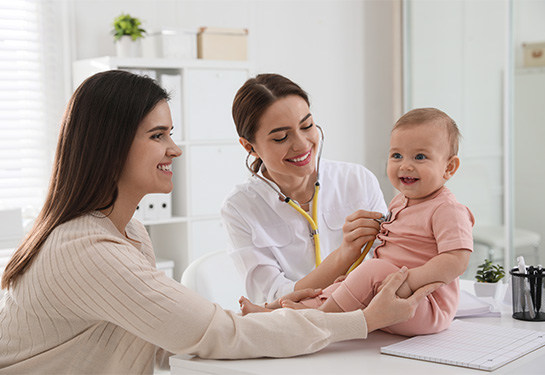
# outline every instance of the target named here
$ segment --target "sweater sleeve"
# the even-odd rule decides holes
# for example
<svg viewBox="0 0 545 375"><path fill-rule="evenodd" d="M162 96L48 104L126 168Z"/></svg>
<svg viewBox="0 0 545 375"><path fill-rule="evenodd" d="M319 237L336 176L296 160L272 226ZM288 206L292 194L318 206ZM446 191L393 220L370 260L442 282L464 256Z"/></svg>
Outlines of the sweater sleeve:
<svg viewBox="0 0 545 375"><path fill-rule="evenodd" d="M207 358L285 357L314 352L336 341L367 337L367 329L363 311L329 314L314 310L279 310L272 313L252 314L243 317L233 312L224 310L156 270L143 253L133 246L106 238L98 238L91 243L67 244L63 252L67 255L65 263L67 268L57 270L72 286L64 290L74 292L66 298L66 308L78 313L84 320L103 320L111 322L131 333L170 352L178 354L193 354Z"/></svg>

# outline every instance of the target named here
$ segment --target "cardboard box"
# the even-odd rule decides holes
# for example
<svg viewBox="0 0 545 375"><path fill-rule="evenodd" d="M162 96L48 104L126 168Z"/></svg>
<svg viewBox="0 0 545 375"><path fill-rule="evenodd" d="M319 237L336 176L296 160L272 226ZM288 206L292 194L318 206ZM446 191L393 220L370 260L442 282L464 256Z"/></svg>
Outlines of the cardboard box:
<svg viewBox="0 0 545 375"><path fill-rule="evenodd" d="M216 28L210 27L201 27L197 35L197 55L199 59L228 60L247 60L247 41L248 29L242 29Z"/></svg>
<svg viewBox="0 0 545 375"><path fill-rule="evenodd" d="M523 43L522 45L524 52L524 66L526 67L541 66L545 66L545 42L538 42L536 43Z"/></svg>

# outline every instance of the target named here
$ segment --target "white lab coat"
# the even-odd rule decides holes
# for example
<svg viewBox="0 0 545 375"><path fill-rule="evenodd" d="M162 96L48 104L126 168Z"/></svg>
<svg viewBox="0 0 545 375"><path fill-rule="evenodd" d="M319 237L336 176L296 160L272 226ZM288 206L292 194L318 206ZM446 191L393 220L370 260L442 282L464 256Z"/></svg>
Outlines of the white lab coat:
<svg viewBox="0 0 545 375"><path fill-rule="evenodd" d="M247 296L255 303L271 301L293 291L296 282L311 272L315 267L315 251L308 221L299 213L279 198L278 194L257 177L252 176L245 182L236 186L226 199L221 210L223 220L229 236L228 252L244 280ZM342 230L346 217L359 209L387 213L387 207L377 179L374 174L363 166L350 163L322 160L320 166L320 188L318 200L318 223L322 260L338 248L342 241Z"/></svg>

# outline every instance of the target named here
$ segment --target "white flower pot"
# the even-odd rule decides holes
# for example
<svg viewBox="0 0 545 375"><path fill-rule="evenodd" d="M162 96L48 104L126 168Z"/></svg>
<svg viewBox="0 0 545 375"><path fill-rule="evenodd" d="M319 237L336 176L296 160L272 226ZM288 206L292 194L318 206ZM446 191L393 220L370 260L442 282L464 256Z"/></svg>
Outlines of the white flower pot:
<svg viewBox="0 0 545 375"><path fill-rule="evenodd" d="M475 295L479 297L490 297L496 300L500 300L503 299L503 294L505 290L504 284L502 282L492 283L474 282Z"/></svg>
<svg viewBox="0 0 545 375"><path fill-rule="evenodd" d="M142 56L141 43L140 39L133 41L130 36L125 35L121 37L122 38L115 42L116 46L117 57L124 58L133 58Z"/></svg>

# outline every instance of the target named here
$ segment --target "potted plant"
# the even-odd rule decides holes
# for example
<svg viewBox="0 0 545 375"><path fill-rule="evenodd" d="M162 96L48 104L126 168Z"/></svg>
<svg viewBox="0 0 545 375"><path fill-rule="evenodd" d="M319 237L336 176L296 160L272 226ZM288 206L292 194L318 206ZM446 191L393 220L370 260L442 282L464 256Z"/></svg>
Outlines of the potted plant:
<svg viewBox="0 0 545 375"><path fill-rule="evenodd" d="M118 57L141 57L141 49L140 40L143 38L146 31L141 26L141 21L137 18L133 17L128 14L122 14L114 19L112 33L114 36L114 41L116 44L117 53Z"/></svg>
<svg viewBox="0 0 545 375"><path fill-rule="evenodd" d="M505 275L505 272L502 266L498 264L494 264L491 260L485 259L483 264L479 265L475 277L476 281L474 285L476 295L482 297L492 297L497 298L503 286L501 281Z"/></svg>

